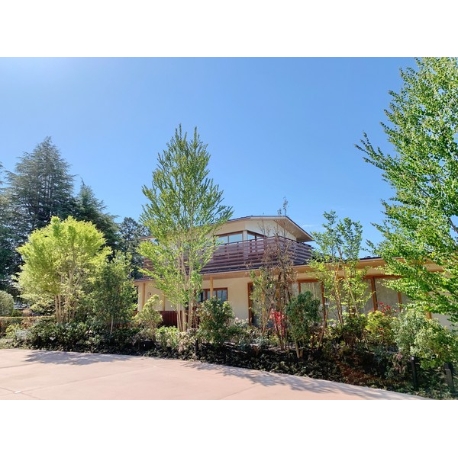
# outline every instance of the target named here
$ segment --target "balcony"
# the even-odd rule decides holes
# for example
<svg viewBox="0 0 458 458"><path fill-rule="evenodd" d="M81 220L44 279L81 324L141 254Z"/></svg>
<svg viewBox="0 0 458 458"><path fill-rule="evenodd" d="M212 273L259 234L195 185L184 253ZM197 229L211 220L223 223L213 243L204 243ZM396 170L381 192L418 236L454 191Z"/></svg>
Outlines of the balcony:
<svg viewBox="0 0 458 458"><path fill-rule="evenodd" d="M312 254L312 249L310 245L281 237L267 237L265 238L224 244L218 247L209 263L202 270L202 274L243 270L249 270L259 268L265 260L264 254L267 253L269 258L274 258L276 253L288 253L291 257L293 265L301 265L306 264L310 261Z"/></svg>
<svg viewBox="0 0 458 458"><path fill-rule="evenodd" d="M201 271L202 274L209 274L223 272L257 269L262 265L265 260L264 254L268 251L270 260L274 258L276 253L289 253L292 259L293 265L303 265L308 263L312 256L312 248L310 245L281 237L267 237L260 239L229 243L218 246L211 260ZM153 265L149 259L144 259L143 263L143 267L149 270L153 270Z"/></svg>

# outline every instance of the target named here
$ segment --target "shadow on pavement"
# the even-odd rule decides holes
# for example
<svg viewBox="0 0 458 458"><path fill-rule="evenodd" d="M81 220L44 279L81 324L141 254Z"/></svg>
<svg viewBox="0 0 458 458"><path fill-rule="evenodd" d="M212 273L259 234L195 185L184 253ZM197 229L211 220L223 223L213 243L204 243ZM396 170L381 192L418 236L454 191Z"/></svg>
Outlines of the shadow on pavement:
<svg viewBox="0 0 458 458"><path fill-rule="evenodd" d="M387 391L380 389L376 389L351 385L306 377L296 376L285 374L280 374L241 368L196 362L186 362L185 366L200 370L208 370L215 371L224 376L233 376L250 380L254 384L260 384L267 387L276 386L289 386L292 390L319 393L340 393L357 396L362 399L373 400L381 399L418 400L425 400L425 398L406 394Z"/></svg>
<svg viewBox="0 0 458 458"><path fill-rule="evenodd" d="M35 350L25 358L25 362L33 363L37 362L41 363L58 364L87 365L102 362L107 362L122 361L131 359L134 356L124 355L102 354L92 353L62 352L58 351Z"/></svg>

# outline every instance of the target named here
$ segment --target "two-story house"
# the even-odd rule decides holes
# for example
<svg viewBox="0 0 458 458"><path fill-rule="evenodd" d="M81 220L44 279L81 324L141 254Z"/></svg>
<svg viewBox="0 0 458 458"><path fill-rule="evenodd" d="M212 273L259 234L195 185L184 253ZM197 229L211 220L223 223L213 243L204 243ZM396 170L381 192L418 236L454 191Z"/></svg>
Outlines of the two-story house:
<svg viewBox="0 0 458 458"><path fill-rule="evenodd" d="M241 319L251 319L251 297L252 280L250 274L262 265L264 252L274 243L280 243L289 251L297 276L296 282L293 286L293 292L297 293L309 290L321 301L325 300L321 284L316 278L308 265L312 254L312 246L308 243L313 241L311 235L287 216L248 216L230 220L220 228L217 233L220 243L211 260L203 269L203 290L201 294L201 301L213 296L229 301L237 317ZM388 278L383 271L384 264L383 259L372 257L360 259L359 267L366 270L367 289L373 293L365 307L366 312L377 309L380 303L392 305L407 303L408 299L402 294L387 287L384 281ZM155 288L153 281L147 277L135 281L138 292L138 305L139 311L152 294L158 294L161 300L160 311L173 313L173 308L162 292ZM172 317L171 322L176 322Z"/></svg>

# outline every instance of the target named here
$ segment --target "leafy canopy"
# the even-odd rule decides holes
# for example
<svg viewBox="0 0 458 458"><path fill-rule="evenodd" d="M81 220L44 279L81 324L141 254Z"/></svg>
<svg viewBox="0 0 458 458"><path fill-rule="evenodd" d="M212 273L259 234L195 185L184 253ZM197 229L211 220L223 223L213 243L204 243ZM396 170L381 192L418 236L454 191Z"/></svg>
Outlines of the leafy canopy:
<svg viewBox="0 0 458 458"><path fill-rule="evenodd" d="M215 231L232 216L232 208L222 204L223 193L209 176L208 164L210 157L206 145L202 143L196 129L192 139L188 140L187 134L182 134L181 124L163 152L158 155L157 166L153 173L151 188L143 186L143 192L149 203L144 206L141 221L148 229L153 238L151 242L142 242L139 247L139 253L151 261L153 267L145 272L156 281L157 287L163 291L171 302L178 308L189 307L189 325L192 319L193 306L196 302L196 296L200 292L202 280L200 272L211 258L216 248ZM184 322L179 326L184 330L186 323Z"/></svg>
<svg viewBox="0 0 458 458"><path fill-rule="evenodd" d="M49 225L43 228L35 230L29 237L28 242L18 248L24 262L18 277L18 285L23 298L33 304L45 306L53 303L57 322L69 321L73 317L80 302L87 290L89 283L93 277L99 265L104 262L110 252L109 248L104 247L105 241L102 234L95 227L92 223L77 221L71 216L62 222L58 217L53 217Z"/></svg>
<svg viewBox="0 0 458 458"><path fill-rule="evenodd" d="M389 123L382 125L395 154L387 154L372 145L366 133L358 149L365 153L364 160L380 169L383 177L393 188L394 196L388 201L383 201L385 222L375 226L385 238L374 250L387 262L388 272L403 277L394 282L393 287L403 292L413 299L413 305L437 313L449 314L453 322L458 320L458 219L458 146L457 142L458 122L458 60L454 58L425 58L416 60L418 68L401 71L403 86L399 93L391 92L392 100L386 113ZM442 272L428 270L427 263L435 263Z"/></svg>

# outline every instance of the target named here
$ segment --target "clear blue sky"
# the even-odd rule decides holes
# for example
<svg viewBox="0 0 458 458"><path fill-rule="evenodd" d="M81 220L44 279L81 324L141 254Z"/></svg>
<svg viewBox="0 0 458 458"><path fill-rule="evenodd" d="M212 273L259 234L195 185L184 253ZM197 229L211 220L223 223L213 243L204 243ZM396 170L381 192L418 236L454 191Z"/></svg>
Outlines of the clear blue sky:
<svg viewBox="0 0 458 458"><path fill-rule="evenodd" d="M165 149L179 123L190 135L196 126L211 155L209 167L211 176L224 192L225 203L234 207L234 217L253 215L275 215L286 197L289 216L308 231L320 230L324 211L336 210L340 217L349 217L363 224L365 238L378 242L380 236L370 223L382 221L381 202L392 194L389 185L382 181L380 171L362 160L362 155L354 146L366 131L374 145L379 145L386 152L392 152L380 125L390 101L389 90L399 90L402 84L398 69L416 65L411 58L1 58L0 67L0 160L7 170L12 170L23 151L30 151L47 136L51 136L75 176L75 192L83 179L106 205L109 212L118 216L138 218L146 201L141 190L143 184L150 185L158 153Z"/></svg>

